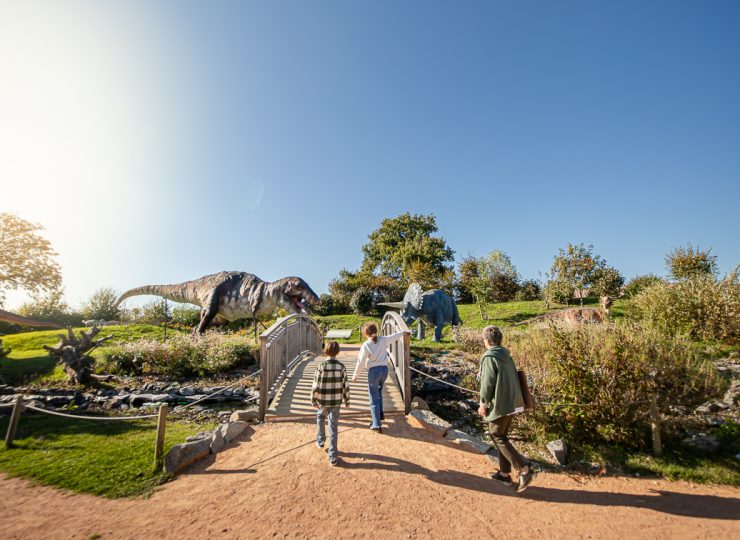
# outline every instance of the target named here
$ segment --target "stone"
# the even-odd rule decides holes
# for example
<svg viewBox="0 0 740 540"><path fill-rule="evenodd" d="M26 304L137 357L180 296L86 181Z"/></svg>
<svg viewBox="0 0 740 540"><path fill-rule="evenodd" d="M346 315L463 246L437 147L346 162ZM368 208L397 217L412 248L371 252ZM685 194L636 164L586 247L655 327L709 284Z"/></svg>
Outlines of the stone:
<svg viewBox="0 0 740 540"><path fill-rule="evenodd" d="M128 401L129 397L128 395L119 395L111 398L103 405L103 409L110 409L117 408L124 404Z"/></svg>
<svg viewBox="0 0 740 540"><path fill-rule="evenodd" d="M429 406L426 401L425 401L421 398L417 396L416 396L412 399L411 404L411 408L412 410L416 409L423 410L430 410Z"/></svg>
<svg viewBox="0 0 740 540"><path fill-rule="evenodd" d="M223 449L226 443L223 436L221 430L217 429L213 432L211 439L210 446L210 452L213 454L217 453Z"/></svg>
<svg viewBox="0 0 740 540"><path fill-rule="evenodd" d="M740 405L740 380L733 382L724 395L723 400L725 404L731 407L738 405Z"/></svg>
<svg viewBox="0 0 740 540"><path fill-rule="evenodd" d="M201 432L197 434L186 438L186 442L191 442L212 437L213 433L211 432Z"/></svg>
<svg viewBox="0 0 740 540"><path fill-rule="evenodd" d="M135 407L139 407L145 403L152 402L156 401L154 394L135 394L131 396L129 401L131 405Z"/></svg>
<svg viewBox="0 0 740 540"><path fill-rule="evenodd" d="M557 462L561 465L565 465L566 462L568 449L566 445L563 440L558 439L547 443L546 447L551 454Z"/></svg>
<svg viewBox="0 0 740 540"><path fill-rule="evenodd" d="M715 452L720 448L721 444L714 436L698 433L700 434L695 434L681 441L684 445L692 447L704 452Z"/></svg>
<svg viewBox="0 0 740 540"><path fill-rule="evenodd" d="M482 441L476 437L473 436L456 429L449 429L445 435L445 439L449 441L467 448L478 453L485 454L491 449L491 445Z"/></svg>
<svg viewBox="0 0 740 540"><path fill-rule="evenodd" d="M226 443L232 442L235 439L245 431L248 425L247 422L239 421L234 422L229 422L221 425L216 429L220 431Z"/></svg>
<svg viewBox="0 0 740 540"><path fill-rule="evenodd" d="M259 412L255 409L250 409L248 410L237 410L232 412L229 421L233 422L240 421L253 423L257 423L259 420Z"/></svg>
<svg viewBox="0 0 740 540"><path fill-rule="evenodd" d="M195 395L196 392L194 388L189 386L185 386L187 387L181 387L179 390L179 394L183 396L191 396Z"/></svg>
<svg viewBox="0 0 740 540"><path fill-rule="evenodd" d="M498 451L494 448L490 448L485 454L486 457L491 461L494 466L498 468L500 465Z"/></svg>
<svg viewBox="0 0 740 540"><path fill-rule="evenodd" d="M207 438L203 438L195 441L174 445L166 455L164 461L164 471L170 474L176 474L189 465L200 459L210 454L211 439Z"/></svg>
<svg viewBox="0 0 740 540"><path fill-rule="evenodd" d="M740 460L740 453L739 453L735 455L735 459L738 460Z"/></svg>
<svg viewBox="0 0 740 540"><path fill-rule="evenodd" d="M450 423L439 417L430 411L426 410L417 409L411 411L410 415L416 420L425 428L443 437L445 436L448 430L452 427Z"/></svg>

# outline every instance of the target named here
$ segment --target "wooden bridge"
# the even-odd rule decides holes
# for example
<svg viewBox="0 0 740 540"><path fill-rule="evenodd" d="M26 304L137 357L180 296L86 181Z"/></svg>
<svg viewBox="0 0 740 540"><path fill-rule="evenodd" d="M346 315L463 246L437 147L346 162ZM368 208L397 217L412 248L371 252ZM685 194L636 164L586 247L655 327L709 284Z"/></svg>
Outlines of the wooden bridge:
<svg viewBox="0 0 740 540"><path fill-rule="evenodd" d="M323 335L315 321L306 315L293 315L280 319L260 336L260 400L259 407L260 417L267 420L287 419L314 416L316 409L312 406L310 392L316 366L323 359ZM390 346L389 376L383 390L384 410L386 414L407 414L410 410L410 338L408 334ZM350 409L342 408L342 415L370 416L367 382L367 371L363 370L355 383L350 382ZM401 331L408 331L408 327L396 312L389 312L384 315L380 335L388 335ZM359 345L342 344L339 359L346 367L350 380L356 367Z"/></svg>

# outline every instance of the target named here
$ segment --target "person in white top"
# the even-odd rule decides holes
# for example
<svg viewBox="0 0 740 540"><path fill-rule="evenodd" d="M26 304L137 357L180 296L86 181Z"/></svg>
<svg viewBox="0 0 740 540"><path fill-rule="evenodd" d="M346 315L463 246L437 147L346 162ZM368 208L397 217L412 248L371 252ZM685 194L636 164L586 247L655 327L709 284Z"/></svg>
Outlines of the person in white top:
<svg viewBox="0 0 740 540"><path fill-rule="evenodd" d="M363 335L369 339L361 346L358 356L358 361L352 379L353 383L357 381L358 374L363 370L368 370L368 388L372 421L370 429L378 432L382 432L381 422L384 418L382 396L382 389L388 375L388 368L387 364L388 356L387 347L409 332L400 332L386 336L378 336L378 326L374 323L366 323L363 328Z"/></svg>

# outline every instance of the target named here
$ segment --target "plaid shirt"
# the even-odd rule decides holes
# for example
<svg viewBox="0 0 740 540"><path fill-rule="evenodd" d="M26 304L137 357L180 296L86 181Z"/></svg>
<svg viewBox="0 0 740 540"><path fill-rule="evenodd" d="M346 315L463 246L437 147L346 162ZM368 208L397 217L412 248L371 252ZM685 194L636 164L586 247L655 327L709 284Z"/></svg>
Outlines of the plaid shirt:
<svg viewBox="0 0 740 540"><path fill-rule="evenodd" d="M341 406L342 400L349 406L350 392L345 366L334 358L330 358L318 364L315 374L311 391L311 401L314 406L329 407Z"/></svg>

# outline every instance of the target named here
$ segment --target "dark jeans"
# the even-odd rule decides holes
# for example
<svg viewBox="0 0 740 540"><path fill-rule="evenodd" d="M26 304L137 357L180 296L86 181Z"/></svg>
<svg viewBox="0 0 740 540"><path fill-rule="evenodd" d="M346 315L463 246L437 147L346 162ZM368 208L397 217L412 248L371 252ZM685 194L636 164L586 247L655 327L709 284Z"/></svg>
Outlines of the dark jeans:
<svg viewBox="0 0 740 540"><path fill-rule="evenodd" d="M499 454L499 468L501 473L510 473L512 464L520 471L527 464L522 457L511 444L508 438L508 433L513 419L513 415L509 415L498 418L489 423L489 431L498 450Z"/></svg>

